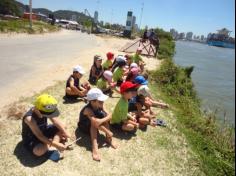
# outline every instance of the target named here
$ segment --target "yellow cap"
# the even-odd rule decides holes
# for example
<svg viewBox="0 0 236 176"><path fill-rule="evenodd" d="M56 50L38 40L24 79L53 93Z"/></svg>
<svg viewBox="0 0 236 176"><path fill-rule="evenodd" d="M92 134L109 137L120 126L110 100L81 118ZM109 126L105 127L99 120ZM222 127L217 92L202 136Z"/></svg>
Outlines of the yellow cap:
<svg viewBox="0 0 236 176"><path fill-rule="evenodd" d="M36 98L36 100L34 104L37 109L43 112L50 113L52 113L56 111L57 109L57 105L58 103L56 99L50 95L46 94L44 94L40 95L40 96Z"/></svg>

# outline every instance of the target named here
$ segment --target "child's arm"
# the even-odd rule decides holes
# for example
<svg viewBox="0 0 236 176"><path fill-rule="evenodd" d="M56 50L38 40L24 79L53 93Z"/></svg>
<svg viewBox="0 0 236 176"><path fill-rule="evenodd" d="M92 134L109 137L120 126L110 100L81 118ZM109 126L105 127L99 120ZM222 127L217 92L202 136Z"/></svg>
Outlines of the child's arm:
<svg viewBox="0 0 236 176"><path fill-rule="evenodd" d="M44 135L39 128L36 123L34 119L33 119L29 116L30 117L26 117L24 121L25 121L25 122L29 127L32 131L33 133L37 138L38 139L45 144L47 144L47 145L56 147L57 149L62 151L65 150L66 150L67 146L57 142L50 140L46 137Z"/></svg>
<svg viewBox="0 0 236 176"><path fill-rule="evenodd" d="M54 118L50 118L50 119L55 126L60 130L65 138L71 138L71 136L68 131L67 131L65 126L60 120L58 117L52 117Z"/></svg>

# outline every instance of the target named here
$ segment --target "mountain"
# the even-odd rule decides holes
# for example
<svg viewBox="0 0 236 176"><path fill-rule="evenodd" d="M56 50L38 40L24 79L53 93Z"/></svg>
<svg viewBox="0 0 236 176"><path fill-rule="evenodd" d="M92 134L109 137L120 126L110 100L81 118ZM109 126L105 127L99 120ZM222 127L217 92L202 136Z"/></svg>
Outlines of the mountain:
<svg viewBox="0 0 236 176"><path fill-rule="evenodd" d="M35 13L39 13L49 16L49 14L52 14L53 12L45 8L33 8L33 12Z"/></svg>

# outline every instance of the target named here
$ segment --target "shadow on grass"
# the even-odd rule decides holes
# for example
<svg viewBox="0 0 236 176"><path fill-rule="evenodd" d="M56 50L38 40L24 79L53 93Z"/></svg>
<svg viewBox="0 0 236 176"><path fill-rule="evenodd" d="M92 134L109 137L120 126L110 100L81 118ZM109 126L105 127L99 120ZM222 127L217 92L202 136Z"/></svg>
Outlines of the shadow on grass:
<svg viewBox="0 0 236 176"><path fill-rule="evenodd" d="M91 141L90 136L90 135L83 132L79 129L77 128L75 132L75 135L77 139L80 138L77 142L76 144L80 146L81 147L83 147L87 149L85 150L91 151L92 149ZM106 139L104 135L100 134L98 134L98 141L97 139L99 147L99 148L108 147L110 146L106 143Z"/></svg>
<svg viewBox="0 0 236 176"><path fill-rule="evenodd" d="M14 153L14 154L21 163L23 165L26 167L30 167L32 168L38 166L42 164L48 160L48 157L46 155L41 157L37 157L35 156L25 149L25 148L22 141L18 143L15 148Z"/></svg>
<svg viewBox="0 0 236 176"><path fill-rule="evenodd" d="M63 104L73 104L81 102L84 102L84 100L80 98L67 98L65 95L63 98L63 101L64 99Z"/></svg>
<svg viewBox="0 0 236 176"><path fill-rule="evenodd" d="M112 131L114 139L115 138L117 138L123 140L128 140L132 138L132 137L136 137L136 131L130 132L125 132L120 129L118 129L114 127L111 126L110 129Z"/></svg>

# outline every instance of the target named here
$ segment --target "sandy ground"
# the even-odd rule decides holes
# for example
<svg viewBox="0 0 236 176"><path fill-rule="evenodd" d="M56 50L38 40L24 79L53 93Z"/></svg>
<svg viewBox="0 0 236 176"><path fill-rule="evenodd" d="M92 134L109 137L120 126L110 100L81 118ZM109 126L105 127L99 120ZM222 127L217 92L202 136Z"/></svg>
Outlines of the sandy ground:
<svg viewBox="0 0 236 176"><path fill-rule="evenodd" d="M55 84L55 81L67 79L74 65L82 65L88 73L93 61L93 56L96 54L101 54L105 59L105 53L111 51L117 54L124 54L117 51L128 42L131 41L124 39L120 39L112 37L98 37L94 35L90 35L74 31L68 31L64 30L56 33L39 35L15 34L8 35L4 34L0 34L0 97L1 95L0 104L0 108L14 101L16 101L22 97L28 97L33 95L48 86ZM148 69L155 69L159 64L158 60L144 57Z"/></svg>

